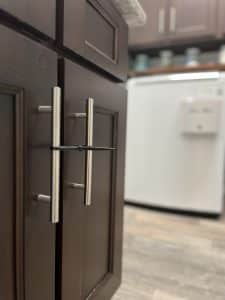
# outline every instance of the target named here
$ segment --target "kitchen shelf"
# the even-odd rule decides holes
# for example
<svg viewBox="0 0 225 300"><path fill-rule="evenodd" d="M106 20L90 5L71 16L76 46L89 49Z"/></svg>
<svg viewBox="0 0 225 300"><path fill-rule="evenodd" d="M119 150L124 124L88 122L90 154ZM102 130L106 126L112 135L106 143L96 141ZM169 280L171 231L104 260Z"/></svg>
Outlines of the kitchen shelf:
<svg viewBox="0 0 225 300"><path fill-rule="evenodd" d="M225 71L225 65L210 63L212 64L204 64L193 67L181 66L161 67L151 68L144 71L131 71L128 73L128 77L131 78L136 77L149 76L165 74L178 73L197 72L216 71Z"/></svg>

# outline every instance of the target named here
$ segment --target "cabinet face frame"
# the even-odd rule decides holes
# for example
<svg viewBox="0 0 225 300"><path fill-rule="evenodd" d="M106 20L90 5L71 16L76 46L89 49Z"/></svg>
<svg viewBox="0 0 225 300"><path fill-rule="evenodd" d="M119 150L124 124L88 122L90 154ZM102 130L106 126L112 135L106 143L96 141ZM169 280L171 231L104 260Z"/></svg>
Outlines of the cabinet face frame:
<svg viewBox="0 0 225 300"><path fill-rule="evenodd" d="M25 149L24 144L25 135L24 112L24 92L22 88L13 87L8 85L0 84L0 94L4 94L13 97L14 107L14 142L15 147L13 152L14 158L14 166L13 170L14 182L14 209L13 216L14 214L13 235L13 251L14 255L13 258L14 268L15 292L14 294L15 300L24 300L25 295L24 290L24 223L24 179L24 174L25 170L24 159L25 155L24 154Z"/></svg>

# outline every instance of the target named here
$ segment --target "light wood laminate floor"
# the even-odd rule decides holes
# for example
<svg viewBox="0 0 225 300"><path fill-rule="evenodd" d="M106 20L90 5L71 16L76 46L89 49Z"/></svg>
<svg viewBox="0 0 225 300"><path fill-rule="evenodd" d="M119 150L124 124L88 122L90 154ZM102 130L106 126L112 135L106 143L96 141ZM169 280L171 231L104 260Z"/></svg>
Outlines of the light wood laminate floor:
<svg viewBox="0 0 225 300"><path fill-rule="evenodd" d="M159 212L126 206L125 211L124 255L123 262L123 284L112 300L225 300L225 223L223 219L217 220L185 216Z"/></svg>

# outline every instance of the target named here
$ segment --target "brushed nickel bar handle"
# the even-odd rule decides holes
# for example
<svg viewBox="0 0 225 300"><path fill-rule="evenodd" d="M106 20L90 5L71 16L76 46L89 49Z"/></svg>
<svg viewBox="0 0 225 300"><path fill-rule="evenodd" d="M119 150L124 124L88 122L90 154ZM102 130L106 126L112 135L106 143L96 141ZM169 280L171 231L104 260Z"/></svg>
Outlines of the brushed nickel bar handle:
<svg viewBox="0 0 225 300"><path fill-rule="evenodd" d="M34 197L34 201L35 200L39 202L50 203L51 201L51 197L48 195L42 194L38 194Z"/></svg>
<svg viewBox="0 0 225 300"><path fill-rule="evenodd" d="M165 33L165 10L166 9L162 8L159 10L158 23L158 32L161 34Z"/></svg>
<svg viewBox="0 0 225 300"><path fill-rule="evenodd" d="M92 187L93 167L93 151L88 150L86 151L85 168L85 193L84 200L85 206L90 206L92 202ZM87 147L93 147L93 141L94 121L94 99L92 98L88 98L86 106L86 111L87 109L86 116L86 143Z"/></svg>
<svg viewBox="0 0 225 300"><path fill-rule="evenodd" d="M69 182L68 184L67 182L67 185L69 188L76 189L84 190L85 188L84 184L77 183L73 182Z"/></svg>
<svg viewBox="0 0 225 300"><path fill-rule="evenodd" d="M177 12L175 7L170 7L170 32L174 33L176 30L176 24Z"/></svg>
<svg viewBox="0 0 225 300"><path fill-rule="evenodd" d="M85 164L85 184L77 183L69 183L67 187L78 189L85 189L84 198L84 202L85 206L90 206L92 203L92 189L93 167L93 151L113 151L117 148L105 147L95 147L93 144L94 122L94 98L87 98L86 113L75 113L69 116L76 118L86 118L86 145L61 145L61 89L58 87L53 87L53 93L52 106L38 106L38 112L43 113L52 112L52 144L50 148L52 151L52 172L51 193L51 197L46 195L41 194L37 195L36 200L44 202L49 202L51 199L51 222L54 224L59 222L59 213L60 179L60 155L61 151L86 151Z"/></svg>
<svg viewBox="0 0 225 300"><path fill-rule="evenodd" d="M51 113L52 111L52 106L45 106L41 105L37 107L37 111L40 113Z"/></svg>
<svg viewBox="0 0 225 300"><path fill-rule="evenodd" d="M86 116L86 113L75 113L68 115L72 118L86 118L87 114Z"/></svg>
<svg viewBox="0 0 225 300"><path fill-rule="evenodd" d="M61 88L57 87L53 87L52 108L52 149L52 171L51 194L51 222L54 224L59 222L59 204L60 184L60 150L53 149L60 146L61 138Z"/></svg>
<svg viewBox="0 0 225 300"><path fill-rule="evenodd" d="M51 149L58 150L63 151L61 152L73 151L77 150L78 151L113 151L117 149L113 147L98 147L94 146L78 145L72 145L66 146L68 145L61 145L63 146L55 147L51 147Z"/></svg>

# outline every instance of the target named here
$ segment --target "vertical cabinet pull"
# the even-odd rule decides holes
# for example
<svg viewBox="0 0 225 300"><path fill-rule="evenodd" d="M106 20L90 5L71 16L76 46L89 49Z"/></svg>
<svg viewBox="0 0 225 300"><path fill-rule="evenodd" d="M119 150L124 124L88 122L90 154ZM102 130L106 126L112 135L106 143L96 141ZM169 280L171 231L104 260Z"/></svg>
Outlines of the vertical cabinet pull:
<svg viewBox="0 0 225 300"><path fill-rule="evenodd" d="M175 7L171 7L170 10L170 32L175 32L176 30L176 12L177 14L176 9Z"/></svg>
<svg viewBox="0 0 225 300"><path fill-rule="evenodd" d="M35 195L35 199L38 201L45 202L51 202L51 222L54 224L59 222L59 213L60 191L60 161L61 151L85 151L85 180L84 184L80 183L74 183L72 182L68 183L68 187L73 188L83 189L85 191L84 196L84 205L89 207L92 203L92 190L93 168L93 151L113 151L117 148L107 147L96 147L93 145L94 123L94 98L87 98L86 109L86 113L75 113L69 116L75 118L86 118L86 145L61 145L61 88L55 86L53 89L52 106L38 106L37 111L40 113L52 113L52 141L51 148L52 154L51 177L51 196L42 194Z"/></svg>
<svg viewBox="0 0 225 300"><path fill-rule="evenodd" d="M87 150L86 153L85 166L86 164L85 171L85 197L84 202L85 200L85 206L89 206L91 205L92 191L93 161L93 151L91 150ZM94 123L93 125L94 119L94 99L90 98L88 98L86 106L87 106L86 111L86 117L87 115L86 122L86 143L87 147L93 147L93 129Z"/></svg>
<svg viewBox="0 0 225 300"><path fill-rule="evenodd" d="M85 151L85 177L84 184L80 183L75 183L71 182L67 184L68 187L76 189L83 189L84 191L84 205L87 206L91 206L92 202L92 190L93 168L93 151L110 150L114 150L114 149L102 147L94 147L93 143L94 125L94 99L89 97L87 100L86 107L86 113L75 113L70 116L76 118L85 117L86 119L86 144L84 145L68 146L63 150L70 149L76 149L81 151Z"/></svg>
<svg viewBox="0 0 225 300"><path fill-rule="evenodd" d="M161 34L165 33L165 9L161 8L159 11L158 24L158 32Z"/></svg>
<svg viewBox="0 0 225 300"><path fill-rule="evenodd" d="M52 197L51 198L51 222L54 223L58 223L59 221L59 205L60 183L60 151L55 149L56 148L60 146L61 138L61 90L58 86L53 88L52 107L52 162L52 172L51 193Z"/></svg>
<svg viewBox="0 0 225 300"><path fill-rule="evenodd" d="M59 148L63 151L71 151L76 150L81 151L85 151L85 179L84 184L80 183L72 182L68 182L67 185L70 188L76 189L80 189L84 190L84 206L92 206L92 191L93 169L93 151L115 151L117 148L107 147L96 147L93 145L94 125L94 98L88 98L86 105L86 113L74 113L69 116L76 118L81 118L86 117L86 145L80 145L62 146Z"/></svg>
<svg viewBox="0 0 225 300"><path fill-rule="evenodd" d="M42 194L38 194L34 197L36 201L41 202L51 203L51 214L50 219L51 223L55 224L59 222L59 211L60 189L60 150L59 150L61 139L61 87L54 87L52 93L52 106L38 106L37 110L39 114L40 113L52 113L52 132L51 151L52 155L51 168L51 196Z"/></svg>

